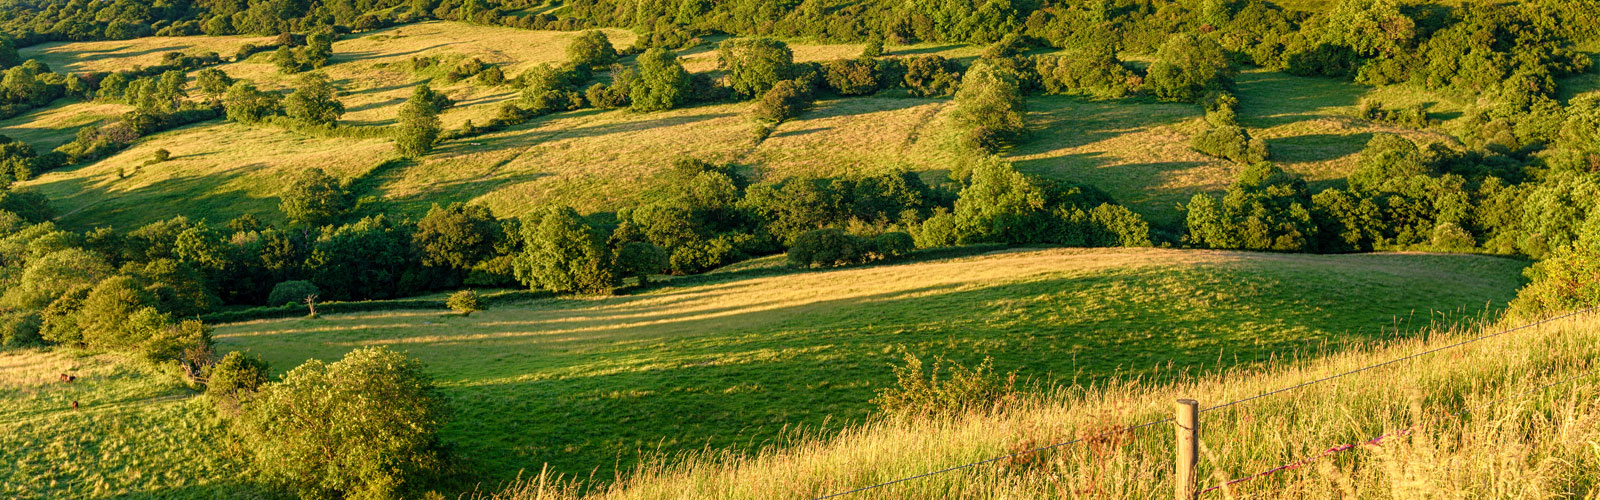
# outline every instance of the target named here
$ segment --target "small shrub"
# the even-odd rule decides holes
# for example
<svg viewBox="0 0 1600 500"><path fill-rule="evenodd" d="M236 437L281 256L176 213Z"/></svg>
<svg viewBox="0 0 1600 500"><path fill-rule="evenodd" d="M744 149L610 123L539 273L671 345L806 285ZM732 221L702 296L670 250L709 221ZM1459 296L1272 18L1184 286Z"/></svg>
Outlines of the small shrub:
<svg viewBox="0 0 1600 500"><path fill-rule="evenodd" d="M469 316L473 312L485 310L485 305L483 300L477 292L472 290L460 290L449 295L446 301L446 306L450 309L464 316Z"/></svg>
<svg viewBox="0 0 1600 500"><path fill-rule="evenodd" d="M317 295L321 292L316 285L308 281L297 281L281 282L273 287L268 296L267 305L299 304L304 302L307 297Z"/></svg>
<svg viewBox="0 0 1600 500"><path fill-rule="evenodd" d="M259 357L236 351L229 353L206 371L207 378L206 391L217 403L233 413L237 412L238 399L242 394L255 392L259 387L268 381L268 363Z"/></svg>
<svg viewBox="0 0 1600 500"><path fill-rule="evenodd" d="M898 383L879 392L874 402L884 414L901 417L951 417L971 412L990 413L1002 411L1017 398L1018 393L1015 387L1016 376L1014 372L1002 377L993 370L992 359L987 357L977 366L971 368L935 356L932 366L925 371L923 362L914 354L907 352L904 357L904 365L892 367Z"/></svg>

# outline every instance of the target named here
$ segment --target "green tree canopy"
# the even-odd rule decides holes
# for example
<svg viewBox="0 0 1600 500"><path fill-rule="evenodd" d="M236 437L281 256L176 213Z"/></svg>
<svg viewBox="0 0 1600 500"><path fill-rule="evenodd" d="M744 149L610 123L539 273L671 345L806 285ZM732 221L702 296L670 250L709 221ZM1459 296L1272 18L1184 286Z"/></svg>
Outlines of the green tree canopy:
<svg viewBox="0 0 1600 500"><path fill-rule="evenodd" d="M296 90L284 98L284 109L290 118L312 125L333 126L345 111L344 104L337 99L337 92L328 77L321 73L310 73L303 76L298 80Z"/></svg>
<svg viewBox="0 0 1600 500"><path fill-rule="evenodd" d="M281 196L280 209L291 223L310 226L320 226L334 221L343 216L351 206L350 198L338 181L319 168L311 168L298 173Z"/></svg>
<svg viewBox="0 0 1600 500"><path fill-rule="evenodd" d="M540 212L535 219L524 224L524 251L514 264L516 276L522 283L536 289L540 288L560 292L598 293L610 290L619 284L613 258L603 236L580 217L573 209L566 207L550 207Z"/></svg>
<svg viewBox="0 0 1600 500"><path fill-rule="evenodd" d="M721 43L718 48L719 66L727 72L730 85L734 91L747 98L753 98L761 96L781 81L795 78L793 53L785 43L767 38L737 38L727 40Z"/></svg>
<svg viewBox="0 0 1600 500"><path fill-rule="evenodd" d="M690 76L684 68L675 53L669 50L657 47L648 50L638 57L638 77L629 86L629 97L632 102L631 108L635 111L647 112L671 109L687 101L689 93Z"/></svg>
<svg viewBox="0 0 1600 500"><path fill-rule="evenodd" d="M313 359L286 373L280 381L265 384L245 402L243 416L233 420L233 427L247 446L250 464L263 481L289 489L302 498L386 498L411 497L442 469L443 459L437 436L448 417L448 407L421 362L381 347L356 349L332 364Z"/></svg>

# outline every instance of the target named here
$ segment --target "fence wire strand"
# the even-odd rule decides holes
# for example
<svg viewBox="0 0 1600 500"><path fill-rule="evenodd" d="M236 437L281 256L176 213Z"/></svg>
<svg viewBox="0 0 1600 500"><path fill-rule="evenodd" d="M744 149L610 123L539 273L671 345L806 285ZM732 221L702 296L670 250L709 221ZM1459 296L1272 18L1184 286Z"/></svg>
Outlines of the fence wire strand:
<svg viewBox="0 0 1600 500"><path fill-rule="evenodd" d="M1392 365L1400 362L1525 330L1564 319L1600 310L1600 306L1593 306L1588 308L1567 313L1485 335L1416 353L1391 360L1347 371L1226 403L1201 409L1201 413L1217 410L1279 394L1377 368ZM1171 417L1129 427L1117 429L1097 434L970 463L959 465L818 497L811 500L822 500L845 496L917 479L955 471L1071 445L1119 433L1130 432L1156 425L1173 422ZM1354 445L1341 445L1349 448L1335 450L1331 448L1322 455L1302 460L1308 461L1354 447ZM1521 393L1489 402L1492 404L1527 393ZM1282 470L1289 466L1283 466L1262 474L1268 474ZM1581 377L1581 375L1558 383L1564 383ZM1551 384L1534 390L1541 390L1556 384ZM1210 491L1220 487L1215 486L1204 491ZM1381 440L1385 435L1374 439Z"/></svg>

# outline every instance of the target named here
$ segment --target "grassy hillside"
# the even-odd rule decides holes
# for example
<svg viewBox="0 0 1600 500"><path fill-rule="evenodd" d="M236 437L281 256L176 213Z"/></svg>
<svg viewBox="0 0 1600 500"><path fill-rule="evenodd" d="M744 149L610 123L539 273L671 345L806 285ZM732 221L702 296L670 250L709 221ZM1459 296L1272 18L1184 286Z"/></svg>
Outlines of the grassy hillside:
<svg viewBox="0 0 1600 500"><path fill-rule="evenodd" d="M68 228L102 225L129 228L179 213L225 220L247 212L274 221L279 180L297 170L317 165L346 177L375 174L368 193L380 197L373 209L393 214L421 214L434 202L479 201L503 215L520 215L546 203L563 203L585 211L610 211L649 198L674 157L686 154L745 165L756 178L775 181L795 176L834 176L902 168L924 172L931 181L943 178L952 159L948 99L869 97L827 100L797 120L784 123L765 141L755 144L745 103L710 105L650 114L588 110L552 115L498 133L446 142L431 155L382 172L369 172L387 156L386 142L315 139L285 130L204 124L159 134L126 151L91 164L47 174L25 184L53 197ZM1221 191L1239 166L1188 150L1189 137L1203 128L1200 110L1191 105L1156 102L1148 98L1105 100L1049 96L1028 99L1031 139L1004 153L1027 171L1098 185L1163 228L1182 222L1175 205L1196 193ZM442 22L427 22L358 34L337 41L327 72L342 89L347 125L388 125L410 90L429 79L402 66L413 56L478 57L515 75L536 64L561 61L573 33L533 31ZM1371 133L1394 132L1427 141L1450 141L1441 133L1404 130L1348 117L1362 96L1377 95L1390 105L1437 99L1406 87L1372 89L1348 83L1258 70L1242 73L1237 93L1242 102L1240 122L1271 143L1275 161L1319 184L1341 183ZM225 51L253 39L194 37L42 45L23 54L45 57L53 66L86 70L140 64L167 51ZM69 104L0 122L0 132L47 148L69 141L77 128L125 110L121 105ZM500 103L518 98L512 89L436 81L432 84L459 103L440 117L448 128L490 119ZM295 77L279 74L264 53L221 69L270 89L287 89ZM860 45L795 43L791 44L798 61L822 61L857 56ZM956 45L890 47L890 55L938 54L960 59L973 58L977 48ZM715 39L682 53L690 71L715 71ZM113 174L140 166L157 147L168 149L178 159L120 181ZM607 33L618 47L632 44L634 34L616 29ZM162 209L129 211L156 203Z"/></svg>
<svg viewBox="0 0 1600 500"><path fill-rule="evenodd" d="M1385 440L1206 494L1206 498L1297 499L1396 498L1594 498L1599 483L1600 457L1593 448L1600 438L1600 408L1591 397L1600 387L1600 319L1591 313L1216 411L1202 413L1199 485L1209 487L1323 453L1329 447L1390 434ZM1514 325L1509 322L1437 332L1427 340L1401 341L1263 372L1241 371L1222 377L1168 384L1128 383L1054 391L996 415L971 414L948 420L879 421L823 440L798 433L784 446L741 458L715 453L642 468L635 477L581 498L602 499L656 499L679 498L764 499L813 498L1080 438L1091 438L1073 445L851 494L852 499L1012 498L1172 498L1173 429L1169 423L1117 434L1115 428L1171 417L1176 398L1195 398L1207 407L1445 346ZM579 498L567 482L535 479L493 498L512 500ZM1415 426L1410 435L1391 434Z"/></svg>
<svg viewBox="0 0 1600 500"><path fill-rule="evenodd" d="M1197 373L1417 330L1434 319L1462 319L1503 306L1520 282L1521 262L1479 256L1407 254L1324 256L1129 249L1016 251L910 264L745 278L737 271L632 296L545 300L461 317L428 311L370 313L221 325L215 333L220 348L264 355L278 374L310 358L332 360L359 346L386 345L428 363L458 416L443 434L491 478L507 479L546 462L563 474L609 478L614 467L627 468L642 456L700 449L748 449L782 436L785 428L829 429L868 418L874 391L894 381L887 364L900 358L900 347L926 357L938 354L969 364L991 355L997 368L1040 382L1167 374L1160 366Z"/></svg>
<svg viewBox="0 0 1600 500"><path fill-rule="evenodd" d="M19 499L140 497L225 497L238 492L238 472L223 458L232 454L218 448L228 444L205 401L196 399L175 374L159 372L110 357L78 357L60 352L0 351L0 464L0 496ZM60 383L58 375L67 372L79 378L71 384Z"/></svg>

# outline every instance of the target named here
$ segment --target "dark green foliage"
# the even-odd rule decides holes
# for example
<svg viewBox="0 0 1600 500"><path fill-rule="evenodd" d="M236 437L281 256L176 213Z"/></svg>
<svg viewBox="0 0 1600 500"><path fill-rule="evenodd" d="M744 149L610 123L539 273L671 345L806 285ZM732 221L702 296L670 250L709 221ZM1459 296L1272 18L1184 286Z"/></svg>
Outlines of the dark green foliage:
<svg viewBox="0 0 1600 500"><path fill-rule="evenodd" d="M230 85L223 98L227 119L241 123L257 123L282 111L281 98L277 93L259 91L251 82L241 81Z"/></svg>
<svg viewBox="0 0 1600 500"><path fill-rule="evenodd" d="M330 223L343 216L351 208L351 198L337 180L326 174L321 168L311 168L303 171L295 177L282 195L279 208L292 223L313 226L318 226Z"/></svg>
<svg viewBox="0 0 1600 500"><path fill-rule="evenodd" d="M824 65L826 81L829 89L842 96L852 96L869 95L877 92L880 88L879 73L879 63L871 59L848 59L830 61Z"/></svg>
<svg viewBox="0 0 1600 500"><path fill-rule="evenodd" d="M796 80L785 80L778 83L769 90L757 101L752 110L753 116L759 120L775 123L783 122L795 117L811 107L813 99L809 88Z"/></svg>
<svg viewBox="0 0 1600 500"><path fill-rule="evenodd" d="M947 96L955 93L961 82L961 68L954 62L939 56L920 56L903 59L905 69L902 84L913 96L926 97Z"/></svg>
<svg viewBox="0 0 1600 500"><path fill-rule="evenodd" d="M870 238L851 234L837 228L825 228L803 232L796 237L787 254L790 264L799 267L829 267L858 264L895 258L905 255L915 248L914 240L909 234L902 232L887 232Z"/></svg>
<svg viewBox="0 0 1600 500"><path fill-rule="evenodd" d="M931 247L988 243L1020 244L1049 243L1071 246L1110 246L1122 244L1144 246L1149 244L1148 226L1136 215L1126 211L1103 210L1099 217L1092 215L1095 208L1113 202L1109 197L1093 189L1021 174L1010 164L992 158L982 160L972 169L971 180L955 203L953 211L936 213L921 224L917 238L918 247Z"/></svg>
<svg viewBox="0 0 1600 500"><path fill-rule="evenodd" d="M665 250L659 246L651 243L638 241L629 241L624 243L615 251L616 259L615 267L622 277L636 277L640 285L648 284L650 275L666 271L670 264L669 257Z"/></svg>
<svg viewBox="0 0 1600 500"><path fill-rule="evenodd" d="M687 101L690 81L689 73L685 71L676 54L668 50L660 48L651 48L638 57L638 78L628 85L631 109L642 112L659 111L675 108Z"/></svg>
<svg viewBox="0 0 1600 500"><path fill-rule="evenodd" d="M0 312L0 349L34 347L46 345L45 339L41 336L42 320L40 314L32 312Z"/></svg>
<svg viewBox="0 0 1600 500"><path fill-rule="evenodd" d="M1021 137L1026 132L1023 120L1024 106L1018 81L1007 72L999 70L985 61L979 61L967 72L956 95L955 122L962 132L964 144L969 147L987 151L995 150Z"/></svg>
<svg viewBox="0 0 1600 500"><path fill-rule="evenodd" d="M282 282L274 285L265 304L271 306L290 304L300 304L305 302L308 298L320 295L320 289L314 284L309 281L298 280Z"/></svg>
<svg viewBox="0 0 1600 500"><path fill-rule="evenodd" d="M884 55L884 37L878 33L874 33L866 40L861 57L866 58L876 58Z"/></svg>
<svg viewBox="0 0 1600 500"><path fill-rule="evenodd" d="M337 91L329 80L327 76L320 73L310 73L300 78L297 82L296 90L283 99L283 107L288 117L306 124L332 127L345 111L345 107L337 98Z"/></svg>
<svg viewBox="0 0 1600 500"><path fill-rule="evenodd" d="M353 223L340 226L324 226L306 261L307 272L327 300L350 300L358 298L391 298L405 296L423 289L438 276L422 265L412 244L415 227L397 222L383 215L365 217Z"/></svg>
<svg viewBox="0 0 1600 500"><path fill-rule="evenodd" d="M1254 138L1236 122L1236 107L1239 101L1229 94L1217 92L1203 98L1207 107L1206 120L1209 128L1192 138L1190 145L1194 150L1213 156L1225 158L1241 164L1254 164L1267 160L1269 155L1266 142L1258 138Z"/></svg>
<svg viewBox="0 0 1600 500"><path fill-rule="evenodd" d="M582 33L568 45L566 50L568 62L575 65L586 66L592 68L604 68L616 62L617 52L605 34L597 30L591 30Z"/></svg>
<svg viewBox="0 0 1600 500"><path fill-rule="evenodd" d="M22 61L17 51L15 44L11 39L4 36L0 36L0 69L5 69L20 64Z"/></svg>
<svg viewBox="0 0 1600 500"><path fill-rule="evenodd" d="M1157 54L1157 60L1151 64L1144 84L1150 92L1163 100L1187 102L1196 102L1208 92L1226 90L1232 83L1233 68L1218 44L1209 38L1186 33L1178 33L1170 37Z"/></svg>
<svg viewBox="0 0 1600 500"><path fill-rule="evenodd" d="M603 236L569 207L549 207L524 223L523 237L525 248L514 264L516 276L527 287L558 292L603 293L617 287L619 279L614 264L614 260Z"/></svg>
<svg viewBox="0 0 1600 500"><path fill-rule="evenodd" d="M448 418L448 407L421 363L383 348L363 348L354 350L332 365L314 359L286 373L280 381L265 384L244 402L244 412L231 423L248 451L248 462L260 480L291 490L301 498L385 498L416 495L442 467L444 458L436 435Z"/></svg>
<svg viewBox="0 0 1600 500"><path fill-rule="evenodd" d="M1137 91L1142 82L1141 78L1122 64L1112 52L1063 56L1034 56L1033 63L1043 89L1048 94L1086 95L1104 98L1117 98L1126 96Z"/></svg>
<svg viewBox="0 0 1600 500"><path fill-rule="evenodd" d="M1192 244L1212 248L1287 251L1309 251L1317 236L1317 228L1311 217L1311 199L1303 180L1270 163L1256 163L1242 171L1220 202L1215 197L1205 194L1196 194L1186 206L1188 239Z"/></svg>
<svg viewBox="0 0 1600 500"><path fill-rule="evenodd" d="M623 108L629 105L629 98L627 89L613 85L608 85L601 83L595 83L585 90L585 99L592 107L607 109Z"/></svg>
<svg viewBox="0 0 1600 500"><path fill-rule="evenodd" d="M723 41L718 47L719 67L727 72L731 88L738 94L747 98L755 98L764 94L779 82L796 77L792 52L784 42L766 38L740 38Z"/></svg>
<svg viewBox="0 0 1600 500"><path fill-rule="evenodd" d="M445 206L433 205L428 212L417 224L414 242L424 265L454 269L464 272L496 255L495 247L503 237L500 224L486 207L465 204L457 202Z"/></svg>
<svg viewBox="0 0 1600 500"><path fill-rule="evenodd" d="M1349 184L1353 190L1364 191L1377 191L1394 182L1403 182L1412 177L1434 173L1429 160L1418 146L1406 138L1391 134L1377 134L1370 140L1361 154L1356 170L1349 175Z"/></svg>
<svg viewBox="0 0 1600 500"><path fill-rule="evenodd" d="M872 247L870 240L835 228L823 228L804 232L796 236L788 252L788 259L791 265L799 267L829 267L861 263L867 260Z"/></svg>
<svg viewBox="0 0 1600 500"><path fill-rule="evenodd" d="M419 85L414 91L412 95L399 109L395 139L396 148L402 156L415 157L423 155L430 151L442 131L442 126L438 116L440 110L437 103L441 95L434 92L426 85Z"/></svg>

